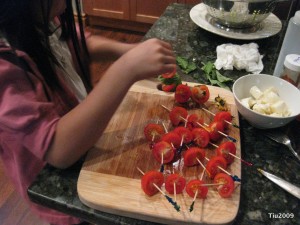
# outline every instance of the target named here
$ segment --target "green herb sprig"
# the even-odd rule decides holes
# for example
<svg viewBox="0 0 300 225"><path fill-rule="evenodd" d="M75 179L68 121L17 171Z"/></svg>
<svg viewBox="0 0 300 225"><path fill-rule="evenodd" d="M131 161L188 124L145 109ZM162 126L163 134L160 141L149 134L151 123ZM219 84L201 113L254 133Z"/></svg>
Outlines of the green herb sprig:
<svg viewBox="0 0 300 225"><path fill-rule="evenodd" d="M211 83L209 84L214 85L230 90L230 88L227 83L234 82L234 80L221 74L215 67L214 63L210 61L209 61L206 63L201 62L203 66L201 68L202 72L203 70L206 77L206 79Z"/></svg>

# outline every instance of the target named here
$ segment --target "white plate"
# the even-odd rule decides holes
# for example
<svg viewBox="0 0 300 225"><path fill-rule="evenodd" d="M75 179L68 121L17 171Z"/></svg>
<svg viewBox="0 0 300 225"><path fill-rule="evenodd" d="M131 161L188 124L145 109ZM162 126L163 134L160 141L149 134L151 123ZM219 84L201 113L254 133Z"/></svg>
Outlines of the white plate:
<svg viewBox="0 0 300 225"><path fill-rule="evenodd" d="M208 13L206 7L204 3L200 3L192 8L190 12L190 17L195 24L204 29L215 34L229 38L243 40L251 40L267 38L276 34L281 30L282 24L278 17L271 13L266 19L261 22L258 29L254 30L254 31L250 29L246 30L242 29L222 29L217 27L212 24L212 17Z"/></svg>

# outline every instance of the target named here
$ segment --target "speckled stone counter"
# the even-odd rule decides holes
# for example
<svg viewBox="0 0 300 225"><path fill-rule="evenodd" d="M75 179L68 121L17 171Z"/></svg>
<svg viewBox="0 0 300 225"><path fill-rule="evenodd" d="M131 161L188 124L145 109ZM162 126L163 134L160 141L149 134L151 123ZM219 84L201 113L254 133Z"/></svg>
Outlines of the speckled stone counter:
<svg viewBox="0 0 300 225"><path fill-rule="evenodd" d="M300 187L300 166L285 146L280 145L270 140L263 135L263 131L253 128L240 116L242 157L247 161L252 162L255 166L249 167L242 164L242 176L241 195L239 211L235 221L234 225L277 224L300 224L300 200L291 195L259 174L255 168L258 167L284 178ZM155 223L128 218L101 212L87 207L80 202L77 193L77 180L84 158L69 169L60 170L47 166L41 173L37 179L30 187L28 191L30 198L37 203L81 218L87 221L97 224L129 224L154 225ZM221 37L201 29L190 20L189 13L191 6L179 4L174 4L169 6L165 12L147 33L145 39L156 37L167 41L172 44L176 54L200 62L214 61L216 57L216 46L225 43L242 44L250 41L240 41ZM263 61L264 65L263 73L272 74L275 65L286 26L283 22L284 27L280 33L270 38L255 41L259 46L260 53L264 55ZM300 122L295 121L282 129L290 135L299 154L300 152ZM184 81L188 81L206 83L199 69L190 75L181 74ZM244 71L222 71L223 74L235 79L248 73Z"/></svg>

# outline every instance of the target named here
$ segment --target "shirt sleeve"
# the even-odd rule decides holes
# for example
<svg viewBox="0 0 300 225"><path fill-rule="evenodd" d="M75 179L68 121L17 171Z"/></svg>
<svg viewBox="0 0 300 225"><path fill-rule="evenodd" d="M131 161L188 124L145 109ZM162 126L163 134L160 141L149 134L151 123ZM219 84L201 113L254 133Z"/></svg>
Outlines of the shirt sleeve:
<svg viewBox="0 0 300 225"><path fill-rule="evenodd" d="M43 159L46 152L51 142L54 135L57 123L60 118L55 109L55 104L49 101L43 85L39 78L30 72L26 72L21 68L7 61L0 59L0 124L1 138L9 137L7 138L6 143L14 146L18 149L25 148L27 149L38 158Z"/></svg>

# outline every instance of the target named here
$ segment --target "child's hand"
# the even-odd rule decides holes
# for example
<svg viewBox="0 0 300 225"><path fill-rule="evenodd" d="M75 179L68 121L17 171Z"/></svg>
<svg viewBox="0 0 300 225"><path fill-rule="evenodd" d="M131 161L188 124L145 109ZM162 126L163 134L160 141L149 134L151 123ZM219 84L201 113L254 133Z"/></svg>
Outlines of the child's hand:
<svg viewBox="0 0 300 225"><path fill-rule="evenodd" d="M120 61L123 65L123 71L128 73L129 77L130 75L134 82L135 81L148 78L157 76L164 73L171 72L175 68L176 59L171 46L169 43L156 39L150 39L141 43L129 51L120 58Z"/></svg>

